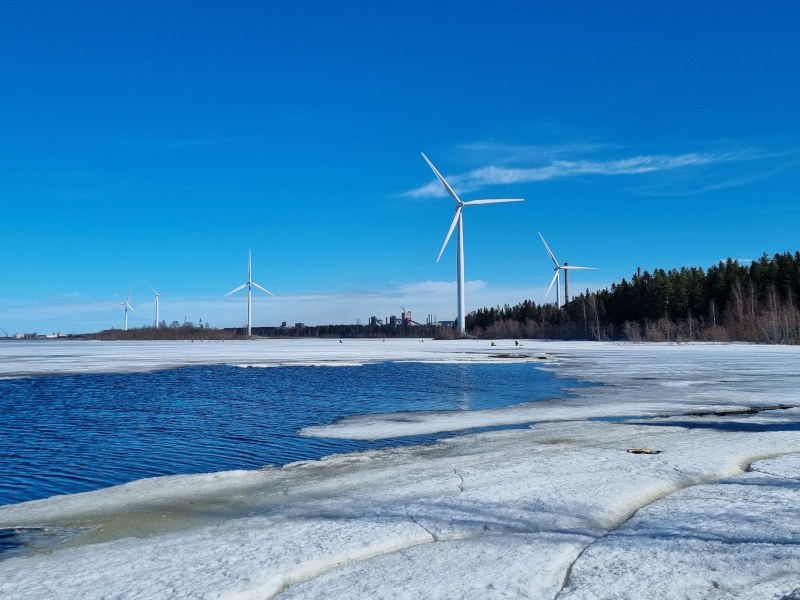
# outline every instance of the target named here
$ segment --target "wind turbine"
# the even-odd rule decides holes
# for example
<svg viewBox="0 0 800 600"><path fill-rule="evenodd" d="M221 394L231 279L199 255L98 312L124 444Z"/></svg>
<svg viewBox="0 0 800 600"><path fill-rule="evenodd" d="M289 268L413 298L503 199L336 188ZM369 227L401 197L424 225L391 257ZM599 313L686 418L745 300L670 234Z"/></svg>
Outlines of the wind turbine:
<svg viewBox="0 0 800 600"><path fill-rule="evenodd" d="M565 304L569 302L569 285L568 274L570 269L594 270L598 268L591 267L571 266L565 262L563 266L560 265L544 239L541 233L539 232L541 238L549 255L555 266L554 269L555 273L547 292L545 295L545 301L555 281L558 281L556 293L557 293L557 306L561 307L560 298L560 273L563 269L565 278Z"/></svg>
<svg viewBox="0 0 800 600"><path fill-rule="evenodd" d="M159 293L151 286L149 286L155 295L156 316L155 325L156 328L159 328L160 323L159 320L159 297L164 295L168 295L171 293Z"/></svg>
<svg viewBox="0 0 800 600"><path fill-rule="evenodd" d="M119 304L125 307L124 329L126 332L128 321L128 309L135 313L134 309L130 306L129 301L132 291L130 290L125 302Z"/></svg>
<svg viewBox="0 0 800 600"><path fill-rule="evenodd" d="M452 188L434 166L424 153L421 154L444 187L447 192L456 202L455 215L450 227L443 245L436 262L438 263L447 245L455 227L458 223L457 257L457 281L458 315L457 327L458 333L463 335L465 328L465 315L466 311L465 304L464 260L463 237L463 224L462 211L464 206L473 205L523 201L523 199L487 199L468 201L464 202L460 199Z"/></svg>
<svg viewBox="0 0 800 600"><path fill-rule="evenodd" d="M251 269L252 258L251 251L249 251L248 266L248 281L225 295L227 296L236 292L242 289L246 286L248 287L248 305L247 328L247 332L248 338L251 334L251 299L252 285L273 296L276 296L259 285L252 281L252 267Z"/></svg>

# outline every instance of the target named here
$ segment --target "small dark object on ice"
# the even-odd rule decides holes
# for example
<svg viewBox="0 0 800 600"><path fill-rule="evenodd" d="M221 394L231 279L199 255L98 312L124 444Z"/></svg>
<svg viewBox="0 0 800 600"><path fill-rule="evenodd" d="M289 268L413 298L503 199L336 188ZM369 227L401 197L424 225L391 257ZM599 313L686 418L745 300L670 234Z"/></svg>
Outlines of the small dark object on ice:
<svg viewBox="0 0 800 600"><path fill-rule="evenodd" d="M650 448L630 448L626 451L629 453L636 454L657 454L661 452L661 451L649 449Z"/></svg>

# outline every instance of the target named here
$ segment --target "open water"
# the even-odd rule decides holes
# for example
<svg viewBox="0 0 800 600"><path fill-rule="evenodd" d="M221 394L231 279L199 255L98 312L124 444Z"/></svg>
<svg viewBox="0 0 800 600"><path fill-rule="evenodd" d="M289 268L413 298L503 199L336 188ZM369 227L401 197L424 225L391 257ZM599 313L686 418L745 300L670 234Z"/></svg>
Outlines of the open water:
<svg viewBox="0 0 800 600"><path fill-rule="evenodd" d="M147 477L237 469L255 469L267 464L281 465L342 452L430 442L454 435L448 433L371 442L300 437L297 432L305 426L328 424L342 417L358 414L401 411L485 409L566 396L563 388L587 385L570 379L559 379L529 363L497 364L434 364L391 362L348 367L310 367L240 368L229 366L203 366L146 373L60 376L0 380L0 505L96 489Z"/></svg>

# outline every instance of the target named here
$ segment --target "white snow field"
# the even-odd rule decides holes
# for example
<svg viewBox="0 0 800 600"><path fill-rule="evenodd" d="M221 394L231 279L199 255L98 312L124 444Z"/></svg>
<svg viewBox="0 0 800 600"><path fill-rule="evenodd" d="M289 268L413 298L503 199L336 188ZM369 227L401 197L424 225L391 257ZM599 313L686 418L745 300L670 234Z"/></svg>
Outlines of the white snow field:
<svg viewBox="0 0 800 600"><path fill-rule="evenodd" d="M154 478L102 490L0 507L0 528L85 528L56 547L0 561L0 599L332 598L769 598L788 600L800 597L800 348L749 346L677 346L541 343L525 342L523 350L561 356L546 365L558 374L606 384L577 389L581 397L528 404L558 406L529 428L457 436L434 444L347 454L260 470ZM394 351L405 360L471 360L510 350L507 341L488 351L488 342L427 342L398 343ZM343 421L330 429L380 437L390 431L392 421L381 416ZM347 351L347 361L363 363L384 351L379 340ZM402 432L430 426L426 415L407 413L394 425ZM587 415L606 416L604 406L626 416L662 415L646 419L586 420ZM469 422L484 426L497 410L469 412ZM630 454L628 448L652 448L657 454ZM292 355L291 342L283 342L283 360Z"/></svg>
<svg viewBox="0 0 800 600"><path fill-rule="evenodd" d="M0 378L45 375L93 373L138 372L193 366L221 364L244 367L275 367L285 365L330 366L355 366L368 362L418 360L450 362L455 361L485 362L491 360L492 349L488 343L407 339L368 340L356 339L308 339L265 339L245 341L208 341L204 342L172 341L147 342L143 341L127 341L111 342L64 340L40 341L0 341ZM504 342L506 354L513 343Z"/></svg>

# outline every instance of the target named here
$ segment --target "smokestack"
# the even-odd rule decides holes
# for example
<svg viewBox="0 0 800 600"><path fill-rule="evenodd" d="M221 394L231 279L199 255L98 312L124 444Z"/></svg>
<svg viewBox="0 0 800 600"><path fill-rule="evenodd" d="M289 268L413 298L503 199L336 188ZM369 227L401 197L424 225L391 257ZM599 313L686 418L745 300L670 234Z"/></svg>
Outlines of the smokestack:
<svg viewBox="0 0 800 600"><path fill-rule="evenodd" d="M641 267L636 268L638 269L638 278L641 278Z"/></svg>

